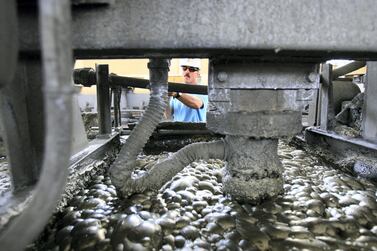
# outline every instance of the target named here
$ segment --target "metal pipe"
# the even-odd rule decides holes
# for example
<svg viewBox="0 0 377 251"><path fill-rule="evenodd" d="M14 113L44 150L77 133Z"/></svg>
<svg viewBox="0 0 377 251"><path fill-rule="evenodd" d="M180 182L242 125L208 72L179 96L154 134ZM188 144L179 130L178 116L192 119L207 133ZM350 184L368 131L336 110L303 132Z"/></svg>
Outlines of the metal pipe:
<svg viewBox="0 0 377 251"><path fill-rule="evenodd" d="M125 88L128 87L145 88L150 89L150 85L149 80L129 77L119 76L111 73L109 77L110 87L120 86ZM96 84L95 76L96 72L91 68L82 68L78 69L75 69L73 73L74 81L75 84L79 84L84 86L89 87ZM178 92L196 94L208 94L208 87L204 85L196 85L168 82L168 92Z"/></svg>
<svg viewBox="0 0 377 251"><path fill-rule="evenodd" d="M120 76L114 75L110 75L110 81L111 85L119 86L124 87L130 87L145 88L149 89L150 88L149 84L149 80ZM196 85L186 84L180 83L168 82L168 92L178 92L196 94L208 94L207 86L203 85Z"/></svg>
<svg viewBox="0 0 377 251"><path fill-rule="evenodd" d="M352 72L361 68L365 66L366 64L366 62L364 61L355 61L341 67L335 69L332 73L332 78L333 80L348 73Z"/></svg>
<svg viewBox="0 0 377 251"><path fill-rule="evenodd" d="M144 191L153 190L155 191L161 188L164 184L170 180L178 173L184 169L188 165L195 161L200 160L218 159L225 160L227 155L227 148L226 143L222 140L216 140L218 141L193 143L186 146L164 160L155 164L152 168L142 175L135 178L128 176L124 181L122 189L122 195L126 197L136 193L143 193Z"/></svg>
<svg viewBox="0 0 377 251"><path fill-rule="evenodd" d="M45 86L44 90L47 124L46 122L47 133L46 138L42 172L37 186L34 191L33 196L21 214L13 219L1 233L0 240L0 246L8 250L24 250L25 246L34 240L47 223L49 218L62 194L66 181L71 150L72 126L72 98L73 92L71 78L72 68L71 31L70 27L71 21L70 4L70 0L40 0L39 5L41 38L43 51Z"/></svg>
<svg viewBox="0 0 377 251"><path fill-rule="evenodd" d="M97 93L97 107L98 115L99 131L99 135L107 135L111 134L111 108L110 110L111 102L110 95L109 82L108 65L101 64L96 66L96 71Z"/></svg>

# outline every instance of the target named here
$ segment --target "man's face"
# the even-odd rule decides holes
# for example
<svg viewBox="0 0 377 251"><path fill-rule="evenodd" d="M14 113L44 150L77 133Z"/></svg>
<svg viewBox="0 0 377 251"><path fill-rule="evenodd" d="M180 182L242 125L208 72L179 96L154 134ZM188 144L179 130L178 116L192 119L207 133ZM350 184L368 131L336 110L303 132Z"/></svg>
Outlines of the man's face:
<svg viewBox="0 0 377 251"><path fill-rule="evenodd" d="M197 68L185 66L182 66L182 69L185 83L188 84L197 84L198 82L199 73L199 69Z"/></svg>

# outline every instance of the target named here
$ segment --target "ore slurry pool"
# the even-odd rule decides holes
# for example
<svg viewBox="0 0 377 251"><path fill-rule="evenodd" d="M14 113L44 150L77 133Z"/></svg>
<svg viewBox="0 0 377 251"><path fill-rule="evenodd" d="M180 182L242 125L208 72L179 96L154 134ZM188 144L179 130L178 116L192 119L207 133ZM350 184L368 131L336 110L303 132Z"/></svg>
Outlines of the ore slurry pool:
<svg viewBox="0 0 377 251"><path fill-rule="evenodd" d="M0 159L0 196L2 196L7 192L11 191L11 177L9 173L8 162Z"/></svg>
<svg viewBox="0 0 377 251"><path fill-rule="evenodd" d="M81 191L66 207L50 233L49 242L42 248L50 250L280 250L377 250L377 216L376 185L369 181L356 178L322 164L315 158L284 143L279 144L279 155L283 164L285 182L283 194L272 200L266 201L259 205L240 204L223 195L221 179L224 162L217 160L192 163L165 185L157 194L149 192L135 195L126 200L118 199L116 191L108 176L97 176L87 189ZM157 156L139 156L138 163L141 171L149 168L160 157L166 157L166 154Z"/></svg>

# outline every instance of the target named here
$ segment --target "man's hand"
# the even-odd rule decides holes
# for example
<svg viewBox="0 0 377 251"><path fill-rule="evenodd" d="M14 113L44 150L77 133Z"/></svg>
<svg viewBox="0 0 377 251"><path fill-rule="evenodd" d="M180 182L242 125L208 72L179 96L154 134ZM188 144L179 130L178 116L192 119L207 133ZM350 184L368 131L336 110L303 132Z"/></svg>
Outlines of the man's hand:
<svg viewBox="0 0 377 251"><path fill-rule="evenodd" d="M170 97L173 96L173 98L176 94L176 92L168 92L168 96Z"/></svg>

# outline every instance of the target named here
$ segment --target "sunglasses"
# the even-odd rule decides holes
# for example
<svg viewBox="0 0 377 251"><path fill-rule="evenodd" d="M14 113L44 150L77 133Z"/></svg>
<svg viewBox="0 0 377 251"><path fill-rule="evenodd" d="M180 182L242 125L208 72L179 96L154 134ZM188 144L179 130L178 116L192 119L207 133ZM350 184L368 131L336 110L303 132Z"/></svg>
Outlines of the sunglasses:
<svg viewBox="0 0 377 251"><path fill-rule="evenodd" d="M188 68L189 72L194 72L200 70L198 68L194 67L182 66L182 70L185 71L186 71Z"/></svg>

